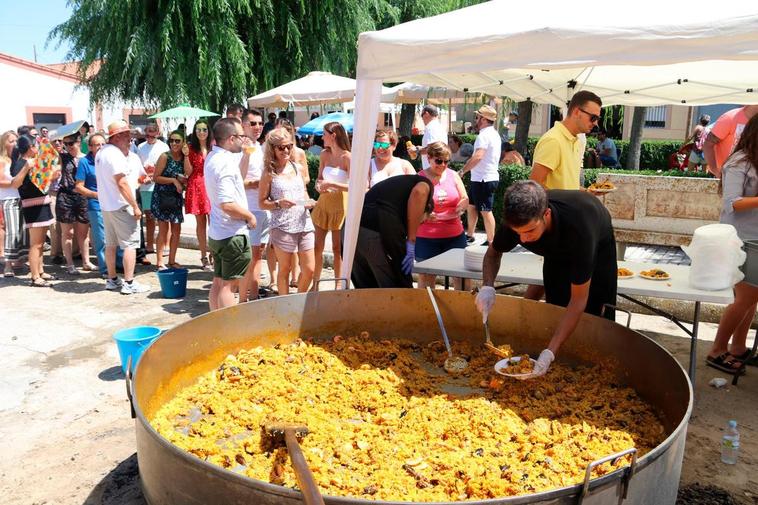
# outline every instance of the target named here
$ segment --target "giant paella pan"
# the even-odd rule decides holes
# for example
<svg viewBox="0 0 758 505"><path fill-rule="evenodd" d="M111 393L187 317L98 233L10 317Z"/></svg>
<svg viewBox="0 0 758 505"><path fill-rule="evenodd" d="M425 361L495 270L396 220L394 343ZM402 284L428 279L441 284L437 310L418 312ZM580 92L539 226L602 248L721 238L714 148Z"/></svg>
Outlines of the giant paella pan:
<svg viewBox="0 0 758 505"><path fill-rule="evenodd" d="M457 352L469 360L469 370L455 377L440 371L445 356L432 306L423 290L389 289L321 292L262 300L210 313L169 330L146 351L127 386L135 413L139 467L144 493L150 504L302 504L285 452L266 446L259 425L268 419L308 422L311 431L302 444L326 503L579 503L675 503L692 400L692 389L684 370L665 349L641 334L602 318L584 315L573 336L563 346L557 363L545 377L523 382L497 379L492 369L495 358L481 351L484 329L470 293L437 291L440 310ZM500 295L489 318L493 341L535 355L546 346L563 311L560 307Z"/></svg>

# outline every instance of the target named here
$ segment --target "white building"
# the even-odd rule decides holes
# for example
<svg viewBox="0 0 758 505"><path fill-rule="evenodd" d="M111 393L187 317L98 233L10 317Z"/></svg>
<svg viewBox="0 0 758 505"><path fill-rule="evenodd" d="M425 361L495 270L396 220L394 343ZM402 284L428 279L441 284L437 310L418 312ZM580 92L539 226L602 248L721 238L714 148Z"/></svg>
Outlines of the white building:
<svg viewBox="0 0 758 505"><path fill-rule="evenodd" d="M78 120L85 120L99 131L105 129L109 123L117 119L123 119L138 127L148 123L145 109L128 106L122 103L114 104L90 104L90 92L88 88L79 84L75 63L43 65L0 52L0 94L3 98L0 108L0 132L14 130L21 125L46 126L51 129Z"/></svg>

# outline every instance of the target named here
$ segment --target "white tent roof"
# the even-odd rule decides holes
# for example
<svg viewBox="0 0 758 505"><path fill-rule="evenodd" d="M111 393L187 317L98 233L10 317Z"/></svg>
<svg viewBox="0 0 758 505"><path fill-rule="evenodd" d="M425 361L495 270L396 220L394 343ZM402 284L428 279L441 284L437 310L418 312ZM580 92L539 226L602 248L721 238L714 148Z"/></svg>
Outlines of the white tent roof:
<svg viewBox="0 0 758 505"><path fill-rule="evenodd" d="M675 2L657 0L609 1L593 11L570 2L497 0L375 32L361 33L358 46L356 110L344 250L345 275L349 277L354 256L382 82L405 81L484 93L563 106L574 92L585 88L602 96L604 104L655 105L665 104L758 103L758 9L752 1L736 0Z"/></svg>
<svg viewBox="0 0 758 505"><path fill-rule="evenodd" d="M329 72L313 71L303 77L277 87L248 99L248 107L270 107L307 106L331 103L349 102L354 100L356 85L356 80L336 75Z"/></svg>
<svg viewBox="0 0 758 505"><path fill-rule="evenodd" d="M418 103L424 100L431 103L442 103L446 102L450 99L457 100L466 98L467 93L454 89L448 89L444 87L433 87L409 82L406 82L389 88L388 92L382 93L381 99L382 103L395 103L399 104L403 103L414 104Z"/></svg>

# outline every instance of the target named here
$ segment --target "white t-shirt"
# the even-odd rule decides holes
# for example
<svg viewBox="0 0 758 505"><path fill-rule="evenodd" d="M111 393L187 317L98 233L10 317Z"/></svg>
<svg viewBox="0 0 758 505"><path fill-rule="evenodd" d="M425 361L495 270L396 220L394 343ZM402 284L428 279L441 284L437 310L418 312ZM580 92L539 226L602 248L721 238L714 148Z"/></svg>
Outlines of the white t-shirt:
<svg viewBox="0 0 758 505"><path fill-rule="evenodd" d="M204 162L204 179L206 189L211 205L209 231L208 236L215 240L221 240L229 238L235 235L242 235L247 234L247 226L245 220L233 218L225 213L221 208L221 203L236 203L244 209L248 209L243 180L239 168L239 155L228 151L218 146L214 146Z"/></svg>
<svg viewBox="0 0 758 505"><path fill-rule="evenodd" d="M150 166L155 167L161 154L169 151L170 149L166 143L158 139L152 144L150 144L146 141L140 144L137 148L137 153L143 166ZM154 187L154 183L144 184L140 186L140 191L153 191Z"/></svg>
<svg viewBox="0 0 758 505"><path fill-rule="evenodd" d="M447 143L447 137L446 132L439 120L440 119L434 118L426 125L422 141L422 148L432 143L440 141L440 142ZM429 168L429 162L426 155L422 155L422 165L423 169Z"/></svg>
<svg viewBox="0 0 758 505"><path fill-rule="evenodd" d="M498 165L501 151L501 140L499 135L493 126L489 126L480 130L474 145L474 153L479 149L484 149L485 153L483 157L471 170L471 181L482 182L499 181Z"/></svg>
<svg viewBox="0 0 758 505"><path fill-rule="evenodd" d="M145 174L143 167L138 156L129 151L126 157L119 148L111 144L105 144L98 152L95 158L95 169L97 184L98 199L102 211L115 211L129 204L120 193L115 178L116 174L124 174L128 184L134 191L138 186L138 180L140 176Z"/></svg>
<svg viewBox="0 0 758 505"><path fill-rule="evenodd" d="M245 180L250 181L260 180L262 175L263 163L263 149L257 141L253 143L255 150L249 157L248 168ZM254 211L260 210L258 200L258 189L246 188L245 191L249 210Z"/></svg>

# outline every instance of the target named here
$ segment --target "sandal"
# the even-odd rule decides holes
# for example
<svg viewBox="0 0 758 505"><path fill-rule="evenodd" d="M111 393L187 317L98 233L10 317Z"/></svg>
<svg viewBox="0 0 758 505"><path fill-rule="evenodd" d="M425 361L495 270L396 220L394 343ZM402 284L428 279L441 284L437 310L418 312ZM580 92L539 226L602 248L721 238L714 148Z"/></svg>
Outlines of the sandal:
<svg viewBox="0 0 758 505"><path fill-rule="evenodd" d="M3 276L6 278L11 278L15 277L15 274L12 269L7 269L6 271L5 269Z"/></svg>
<svg viewBox="0 0 758 505"><path fill-rule="evenodd" d="M750 366L758 366L758 355L751 357L752 349L748 349L740 355L732 355L736 361L740 363L744 363Z"/></svg>
<svg viewBox="0 0 758 505"><path fill-rule="evenodd" d="M164 266L166 265L160 264L162 265L157 265L157 271L163 271L168 270L168 267Z"/></svg>
<svg viewBox="0 0 758 505"><path fill-rule="evenodd" d="M46 273L42 273L40 276L41 279L46 280L56 280L59 278L55 275Z"/></svg>
<svg viewBox="0 0 758 505"><path fill-rule="evenodd" d="M41 277L37 277L39 278L33 279L31 280L30 285L32 287L51 287L52 285L53 284Z"/></svg>
<svg viewBox="0 0 758 505"><path fill-rule="evenodd" d="M181 264L180 264L176 262L171 262L168 264L170 268L179 269L177 268L182 268Z"/></svg>
<svg viewBox="0 0 758 505"><path fill-rule="evenodd" d="M726 352L716 357L706 356L706 365L731 375L735 375L738 373L742 376L745 372L744 368L735 367L739 362L732 355Z"/></svg>
<svg viewBox="0 0 758 505"><path fill-rule="evenodd" d="M205 271L211 271L212 269L208 258L207 257L203 257L201 258L202 270Z"/></svg>

